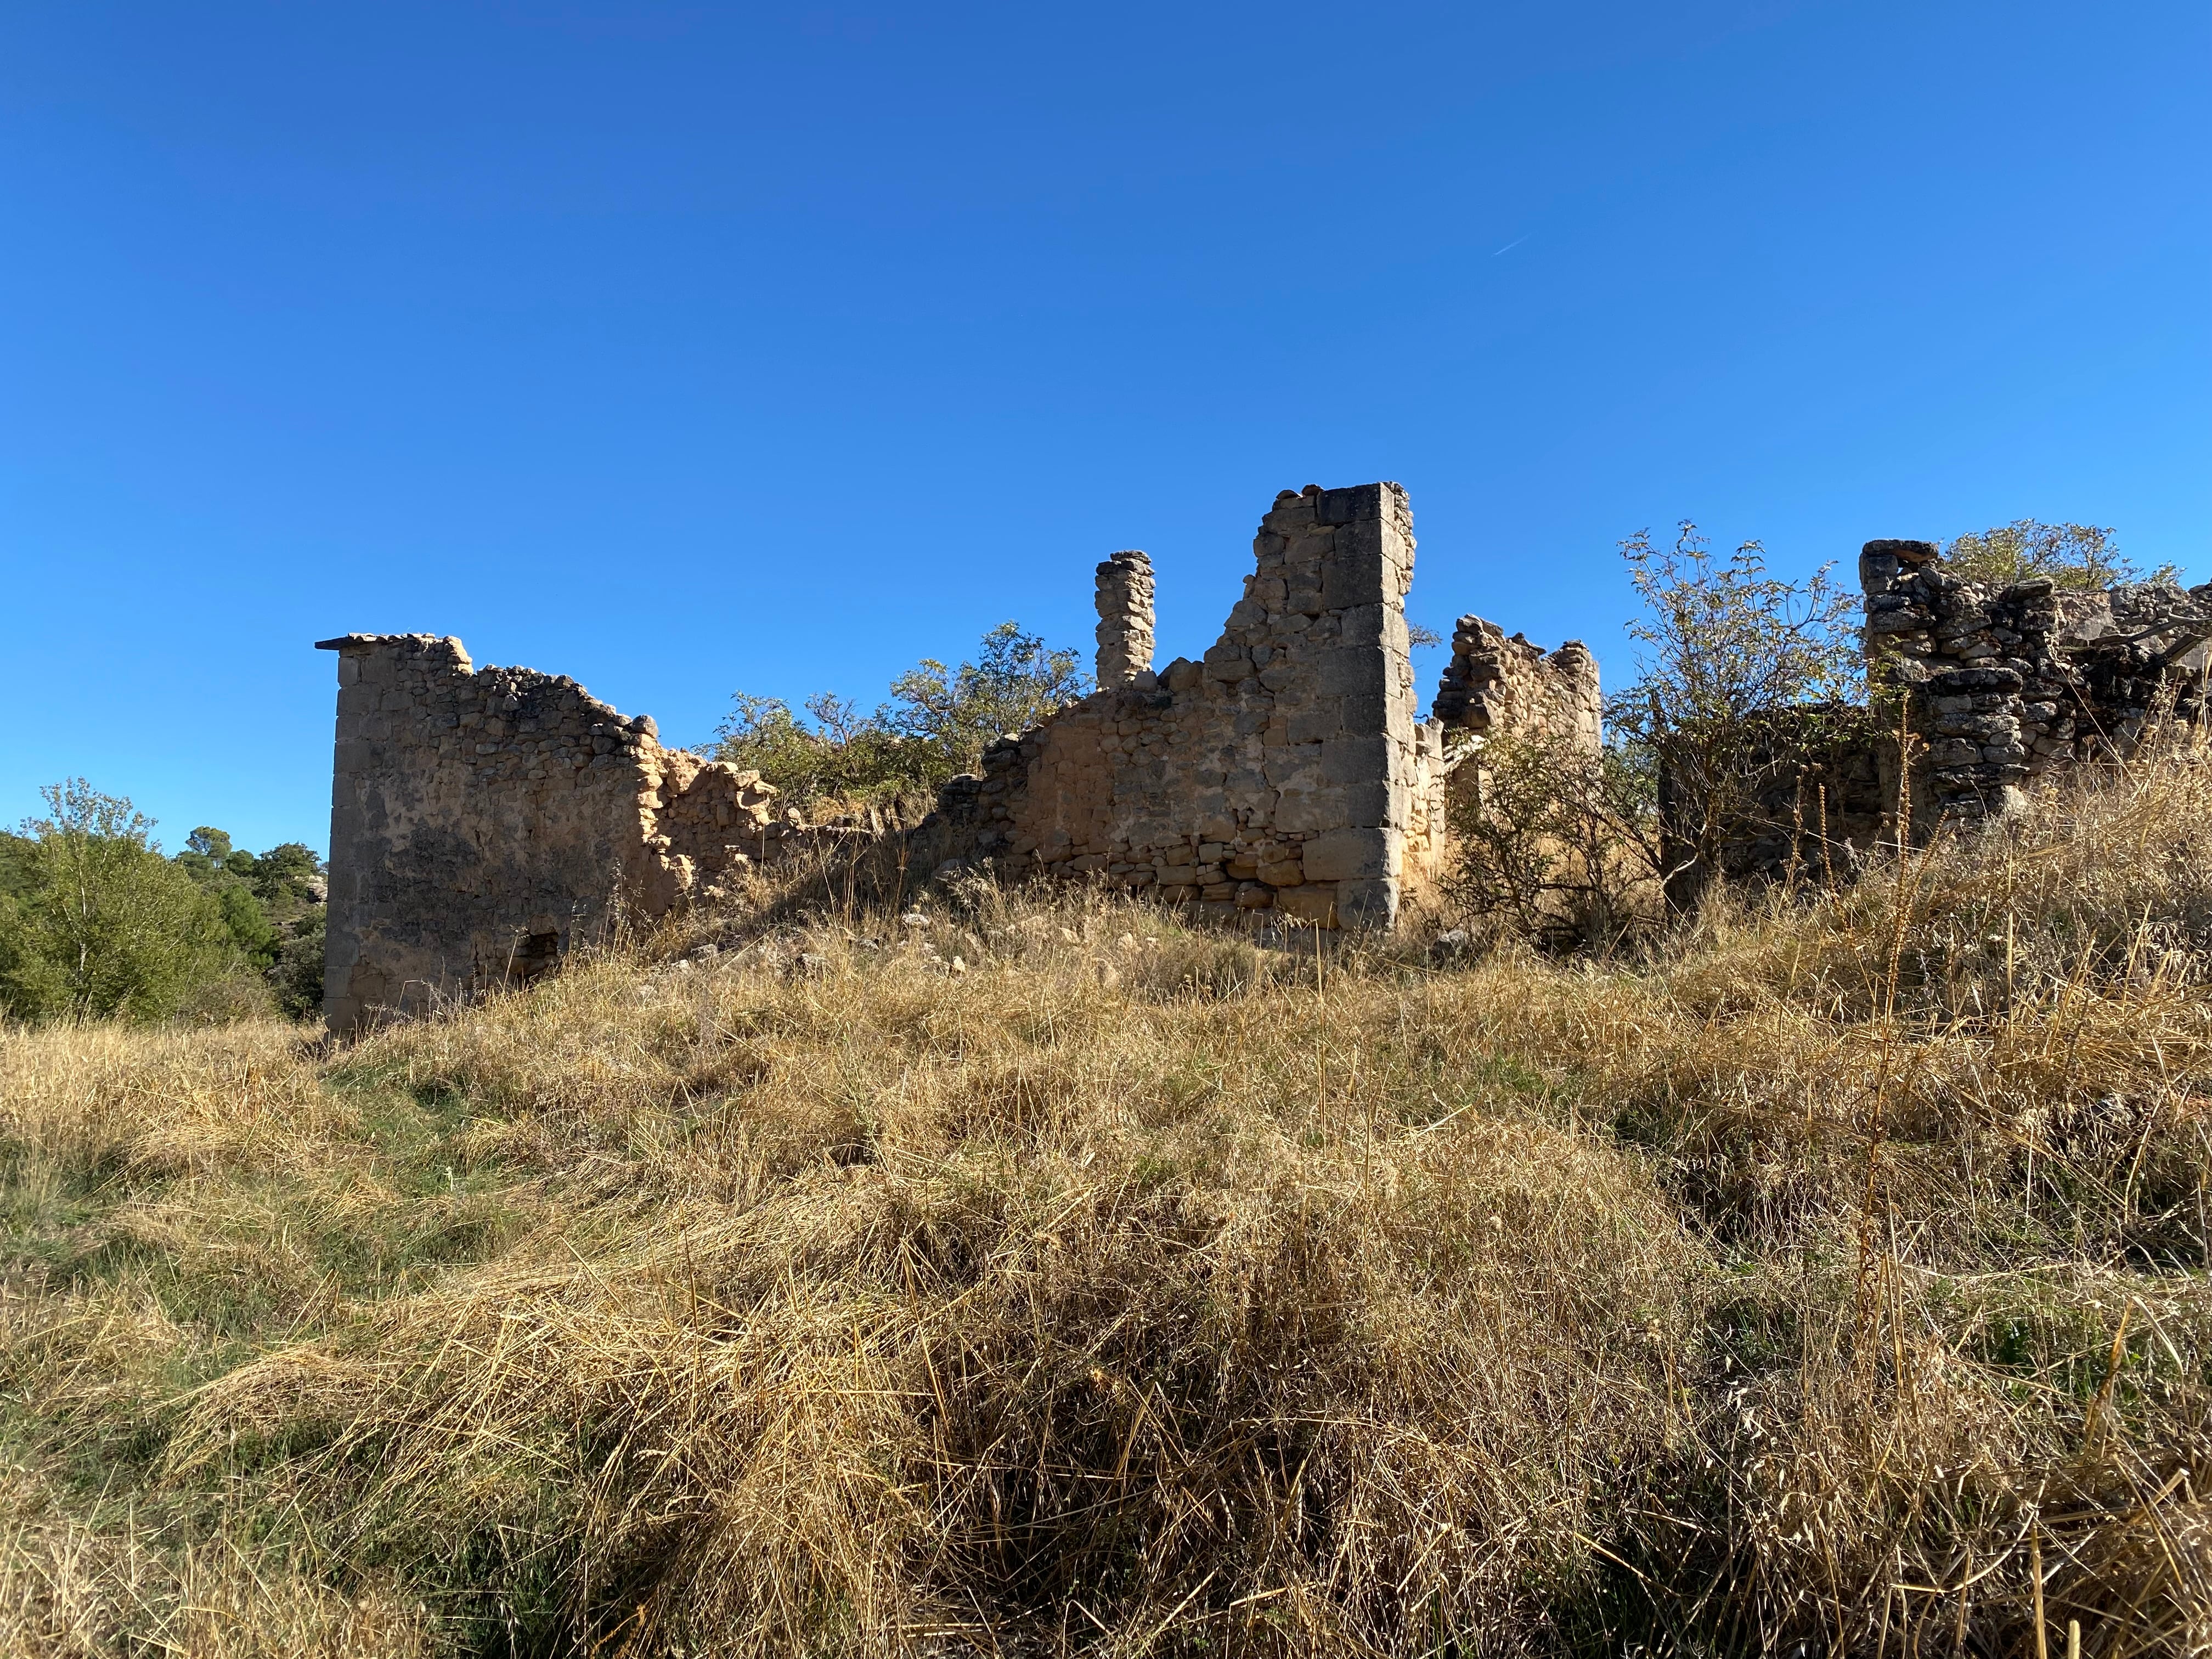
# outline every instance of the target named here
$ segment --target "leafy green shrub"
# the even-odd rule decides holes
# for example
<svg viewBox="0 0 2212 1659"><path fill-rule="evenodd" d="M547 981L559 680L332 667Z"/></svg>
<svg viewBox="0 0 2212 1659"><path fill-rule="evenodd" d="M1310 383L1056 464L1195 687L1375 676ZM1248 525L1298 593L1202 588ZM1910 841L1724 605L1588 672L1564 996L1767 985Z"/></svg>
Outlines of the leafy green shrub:
<svg viewBox="0 0 2212 1659"><path fill-rule="evenodd" d="M1090 689L1075 651L1052 648L1009 620L983 635L976 660L953 666L927 659L892 682L890 700L866 715L853 702L825 692L805 701L804 718L781 699L735 693L732 714L717 731L716 757L751 769L795 801L832 800L870 801L934 791L954 775L978 766L984 746L1003 732L1024 731Z"/></svg>
<svg viewBox="0 0 2212 1659"><path fill-rule="evenodd" d="M174 863L216 898L234 947L261 978L282 1010L295 1018L307 1018L319 1010L325 927L321 860L303 843L284 842L258 855L236 846L228 832L204 824L195 829Z"/></svg>

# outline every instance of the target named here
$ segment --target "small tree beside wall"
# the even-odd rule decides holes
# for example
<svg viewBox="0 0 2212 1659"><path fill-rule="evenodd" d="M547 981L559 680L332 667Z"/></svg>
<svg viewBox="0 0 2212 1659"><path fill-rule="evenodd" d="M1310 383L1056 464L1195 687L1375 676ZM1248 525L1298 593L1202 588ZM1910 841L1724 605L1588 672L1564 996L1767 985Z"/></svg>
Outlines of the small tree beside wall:
<svg viewBox="0 0 2212 1659"><path fill-rule="evenodd" d="M1864 695L1856 600L1823 566L1801 584L1770 574L1761 544L1749 541L1722 557L1686 520L1667 547L1641 532L1621 544L1646 615L1627 627L1640 646L1638 679L1607 703L1607 719L1613 741L1638 757L1656 786L1650 854L1672 910L1692 911L1724 868L1729 843L1772 816L1777 788L1790 787L1808 757L1846 740Z"/></svg>
<svg viewBox="0 0 2212 1659"><path fill-rule="evenodd" d="M1844 775L1838 757L1863 757L1869 736L1856 630L1857 605L1823 568L1801 584L1771 574L1756 541L1720 556L1686 520L1666 546L1641 532L1621 544L1644 615L1628 627L1639 648L1635 681L1607 702L1605 743L1595 751L1539 735L1492 737L1460 763L1473 773L1454 790L1452 898L1474 932L1514 936L1545 947L1602 953L1662 928L1668 915L1694 912L1719 876L1742 872L1743 853L1781 849L1771 861L1818 879L1848 865L1848 856L1831 857L1828 788Z"/></svg>

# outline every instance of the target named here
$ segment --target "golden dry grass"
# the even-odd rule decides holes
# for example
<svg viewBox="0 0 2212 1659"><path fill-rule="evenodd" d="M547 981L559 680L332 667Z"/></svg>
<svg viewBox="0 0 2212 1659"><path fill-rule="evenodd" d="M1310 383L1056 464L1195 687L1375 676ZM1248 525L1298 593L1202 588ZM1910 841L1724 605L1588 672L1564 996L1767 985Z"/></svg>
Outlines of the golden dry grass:
<svg viewBox="0 0 2212 1659"><path fill-rule="evenodd" d="M2184 754L2041 803L2029 818L1833 897L1718 912L1661 962L1631 969L1501 957L1456 967L1418 944L1264 950L1103 898L969 893L933 907L933 961L890 917L842 915L776 933L735 915L506 998L328 1052L271 1024L165 1035L90 1029L0 1035L0 1132L9 1237L0 1304L0 1652L241 1654L1591 1653L2032 1653L2038 1599L2054 1651L2212 1651L2212 1300L2205 1291L2212 958L2212 779ZM705 937L754 946L685 965L670 957Z"/></svg>

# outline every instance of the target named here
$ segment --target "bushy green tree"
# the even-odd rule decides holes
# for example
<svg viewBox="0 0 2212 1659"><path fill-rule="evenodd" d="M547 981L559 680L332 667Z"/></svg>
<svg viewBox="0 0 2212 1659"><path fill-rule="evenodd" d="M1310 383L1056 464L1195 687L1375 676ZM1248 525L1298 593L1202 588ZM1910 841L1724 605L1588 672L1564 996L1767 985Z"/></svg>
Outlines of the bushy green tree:
<svg viewBox="0 0 2212 1659"><path fill-rule="evenodd" d="M807 699L803 717L781 699L736 693L732 713L717 731L716 757L754 770L796 802L826 800L862 801L933 791L953 776L978 765L984 745L1003 732L1024 731L1089 688L1074 651L1052 648L1009 621L984 635L976 659L951 666L927 659L892 682L890 700L865 715L854 702L826 693Z"/></svg>
<svg viewBox="0 0 2212 1659"><path fill-rule="evenodd" d="M221 902L153 846L153 823L125 799L101 794L79 778L42 789L50 817L27 821L8 852L8 891L0 897L0 1005L18 1019L120 1017L156 1020L175 1011L197 988L222 975L237 958Z"/></svg>
<svg viewBox="0 0 2212 1659"><path fill-rule="evenodd" d="M924 741L938 764L932 781L940 782L978 765L984 746L1001 734L1024 731L1090 688L1074 650L1048 648L1041 637L1025 634L1011 620L984 635L978 659L949 670L944 663L927 659L893 682L890 724L900 734Z"/></svg>
<svg viewBox="0 0 2212 1659"><path fill-rule="evenodd" d="M269 975L280 1009L292 1018L306 1019L319 1013L322 1006L327 908L318 903L289 928L279 945L277 959Z"/></svg>
<svg viewBox="0 0 2212 1659"><path fill-rule="evenodd" d="M173 862L216 899L236 951L270 986L282 1008L299 1018L319 1007L324 921L321 899L322 863L302 842L283 843L258 855L236 845L229 833L212 825L197 827Z"/></svg>
<svg viewBox="0 0 2212 1659"><path fill-rule="evenodd" d="M252 881L258 863L250 851L236 848L230 835L219 828L205 825L196 827L173 862L214 899L236 950L257 971L264 972L276 962L280 935Z"/></svg>
<svg viewBox="0 0 2212 1659"><path fill-rule="evenodd" d="M248 879L258 897L276 915L289 914L291 909L319 902L323 869L322 860L303 843L287 842L252 857Z"/></svg>
<svg viewBox="0 0 2212 1659"><path fill-rule="evenodd" d="M807 700L804 719L781 700L735 693L732 714L718 730L717 757L761 772L763 779L797 803L821 799L868 800L919 787L932 761L918 741L901 736L889 723L887 710L862 717L853 704L826 692Z"/></svg>

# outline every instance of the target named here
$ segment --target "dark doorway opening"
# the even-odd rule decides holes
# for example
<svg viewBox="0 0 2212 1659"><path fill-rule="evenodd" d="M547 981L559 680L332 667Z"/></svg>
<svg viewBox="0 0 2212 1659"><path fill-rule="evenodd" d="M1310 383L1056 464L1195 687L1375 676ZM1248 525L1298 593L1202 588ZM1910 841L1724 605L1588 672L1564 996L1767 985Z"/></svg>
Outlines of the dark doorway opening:
<svg viewBox="0 0 2212 1659"><path fill-rule="evenodd" d="M561 954L560 935L555 932L531 933L518 942L512 951L507 967L507 977L515 982L527 983L556 966Z"/></svg>

